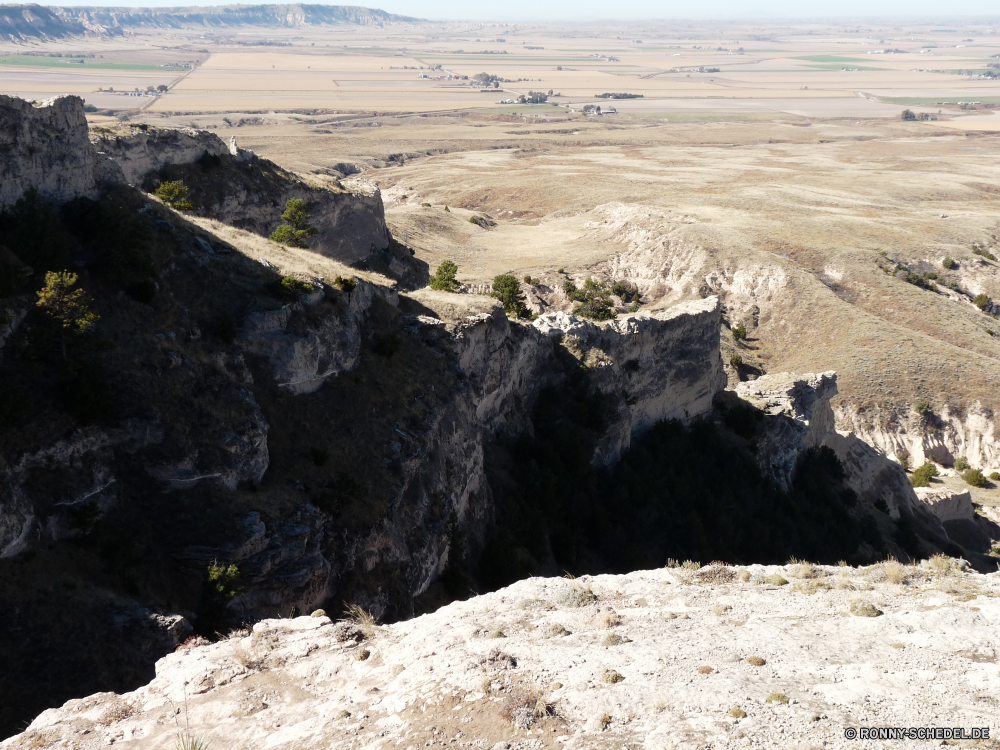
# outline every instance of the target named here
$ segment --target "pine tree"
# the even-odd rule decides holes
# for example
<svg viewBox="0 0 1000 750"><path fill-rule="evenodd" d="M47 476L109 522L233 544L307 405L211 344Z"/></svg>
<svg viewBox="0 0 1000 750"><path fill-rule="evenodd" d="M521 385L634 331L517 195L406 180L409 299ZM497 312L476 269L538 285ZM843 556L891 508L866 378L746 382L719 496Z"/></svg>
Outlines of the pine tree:
<svg viewBox="0 0 1000 750"><path fill-rule="evenodd" d="M84 333L99 321L99 316L90 309L91 299L82 289L71 289L78 281L77 275L65 270L64 272L47 272L45 279L45 286L39 293L36 305L59 324L61 332L61 344L63 359L67 357L66 346L68 337L72 334Z"/></svg>
<svg viewBox="0 0 1000 750"><path fill-rule="evenodd" d="M300 199L291 198L286 203L282 218L285 223L278 227L270 236L271 241L284 245L302 248L307 248L306 239L317 234L318 230L307 222L310 216L306 209L306 203Z"/></svg>

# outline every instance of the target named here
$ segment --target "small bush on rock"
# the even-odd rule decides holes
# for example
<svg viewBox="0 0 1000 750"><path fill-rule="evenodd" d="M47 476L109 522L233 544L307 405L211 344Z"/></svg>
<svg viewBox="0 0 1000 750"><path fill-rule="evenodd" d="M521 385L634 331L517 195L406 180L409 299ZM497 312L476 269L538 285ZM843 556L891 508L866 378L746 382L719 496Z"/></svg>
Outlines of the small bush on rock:
<svg viewBox="0 0 1000 750"><path fill-rule="evenodd" d="M184 185L183 181L168 181L162 182L156 189L154 194L167 205L172 208L179 211L190 211L194 209L193 203L186 197L189 192L189 188Z"/></svg>
<svg viewBox="0 0 1000 750"><path fill-rule="evenodd" d="M932 477L937 477L939 473L936 467L933 463L928 461L914 471L911 477L911 484L915 487L925 487L930 486Z"/></svg>
<svg viewBox="0 0 1000 750"><path fill-rule="evenodd" d="M955 460L954 465L955 470L960 472L970 469L970 465L965 457L960 457Z"/></svg>
<svg viewBox="0 0 1000 750"><path fill-rule="evenodd" d="M942 262L942 266L946 269L951 270L955 268L957 264L955 260L947 256Z"/></svg>
<svg viewBox="0 0 1000 750"><path fill-rule="evenodd" d="M976 469L968 469L961 475L964 481L971 486L981 488L988 486L988 482L980 470Z"/></svg>
<svg viewBox="0 0 1000 750"><path fill-rule="evenodd" d="M992 304L992 300L987 294L980 293L974 297L973 302L979 310L984 310Z"/></svg>

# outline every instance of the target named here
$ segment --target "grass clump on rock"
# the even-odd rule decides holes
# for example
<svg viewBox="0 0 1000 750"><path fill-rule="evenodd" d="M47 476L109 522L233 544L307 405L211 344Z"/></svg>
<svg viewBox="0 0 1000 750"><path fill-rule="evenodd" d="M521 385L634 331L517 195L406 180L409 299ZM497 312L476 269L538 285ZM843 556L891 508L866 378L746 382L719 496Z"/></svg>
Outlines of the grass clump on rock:
<svg viewBox="0 0 1000 750"><path fill-rule="evenodd" d="M885 613L872 604L861 600L851 602L849 609L851 615L861 617L878 617Z"/></svg>
<svg viewBox="0 0 1000 750"><path fill-rule="evenodd" d="M730 709L729 714L731 717L739 719L746 718L747 714L740 706L734 706Z"/></svg>
<svg viewBox="0 0 1000 750"><path fill-rule="evenodd" d="M573 588L564 593L560 601L565 605L571 607L585 607L597 602L598 599L589 586L586 588Z"/></svg>
<svg viewBox="0 0 1000 750"><path fill-rule="evenodd" d="M788 704L790 699L785 693L776 692L771 694L766 698L765 702L769 703L773 703Z"/></svg>

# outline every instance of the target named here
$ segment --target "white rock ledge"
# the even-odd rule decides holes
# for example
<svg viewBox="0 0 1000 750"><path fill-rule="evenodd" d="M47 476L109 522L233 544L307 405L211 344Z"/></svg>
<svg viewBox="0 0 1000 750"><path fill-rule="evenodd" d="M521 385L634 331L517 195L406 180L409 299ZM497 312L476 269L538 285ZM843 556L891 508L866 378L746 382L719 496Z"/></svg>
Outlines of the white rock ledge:
<svg viewBox="0 0 1000 750"><path fill-rule="evenodd" d="M157 677L147 686L127 695L99 694L42 713L25 733L0 744L0 748L173 748L180 729L218 748L534 748L705 748L784 747L868 748L877 743L845 740L845 727L876 726L990 727L996 736L1000 686L1000 574L968 574L960 562L940 559L912 568L893 563L863 569L801 566L651 570L620 576L528 580L407 622L374 628L366 639L355 625L333 624L326 616L261 621L244 637L178 651L157 662ZM553 708L525 730L503 718L504 707L519 690L536 690ZM881 616L852 616L858 605L872 605ZM524 724L531 712L514 712ZM607 682L612 670L624 679Z"/></svg>

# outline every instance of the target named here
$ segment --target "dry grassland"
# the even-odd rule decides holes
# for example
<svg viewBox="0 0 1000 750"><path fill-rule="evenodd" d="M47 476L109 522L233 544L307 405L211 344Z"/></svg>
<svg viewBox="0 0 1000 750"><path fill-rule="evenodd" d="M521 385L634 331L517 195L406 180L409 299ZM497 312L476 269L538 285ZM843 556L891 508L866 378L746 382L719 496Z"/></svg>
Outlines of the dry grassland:
<svg viewBox="0 0 1000 750"><path fill-rule="evenodd" d="M241 142L277 160L294 160L300 169L321 169L336 161L410 154L405 164L368 172L361 178L381 185L392 231L433 267L446 257L457 261L463 281L481 283L504 271L531 275L556 291L562 286L561 267L578 280L591 274L637 281L652 309L712 291L723 293L730 323L744 322L752 333L741 356L769 371L839 371L842 399L861 406L888 402L904 408L920 399L966 407L974 400L998 407L1000 351L1000 325L943 285L953 279L964 290L1000 299L1000 268L971 253L972 243L987 243L999 255L1000 139L987 133L973 138L935 123L835 121L668 123L620 119L473 117L386 119L359 143L356 130L344 126L319 135L303 124L241 129ZM923 290L879 269L893 261L940 275L937 292ZM499 223L488 230L470 223L469 217L486 213ZM946 272L940 264L946 256L959 261L959 271Z"/></svg>

